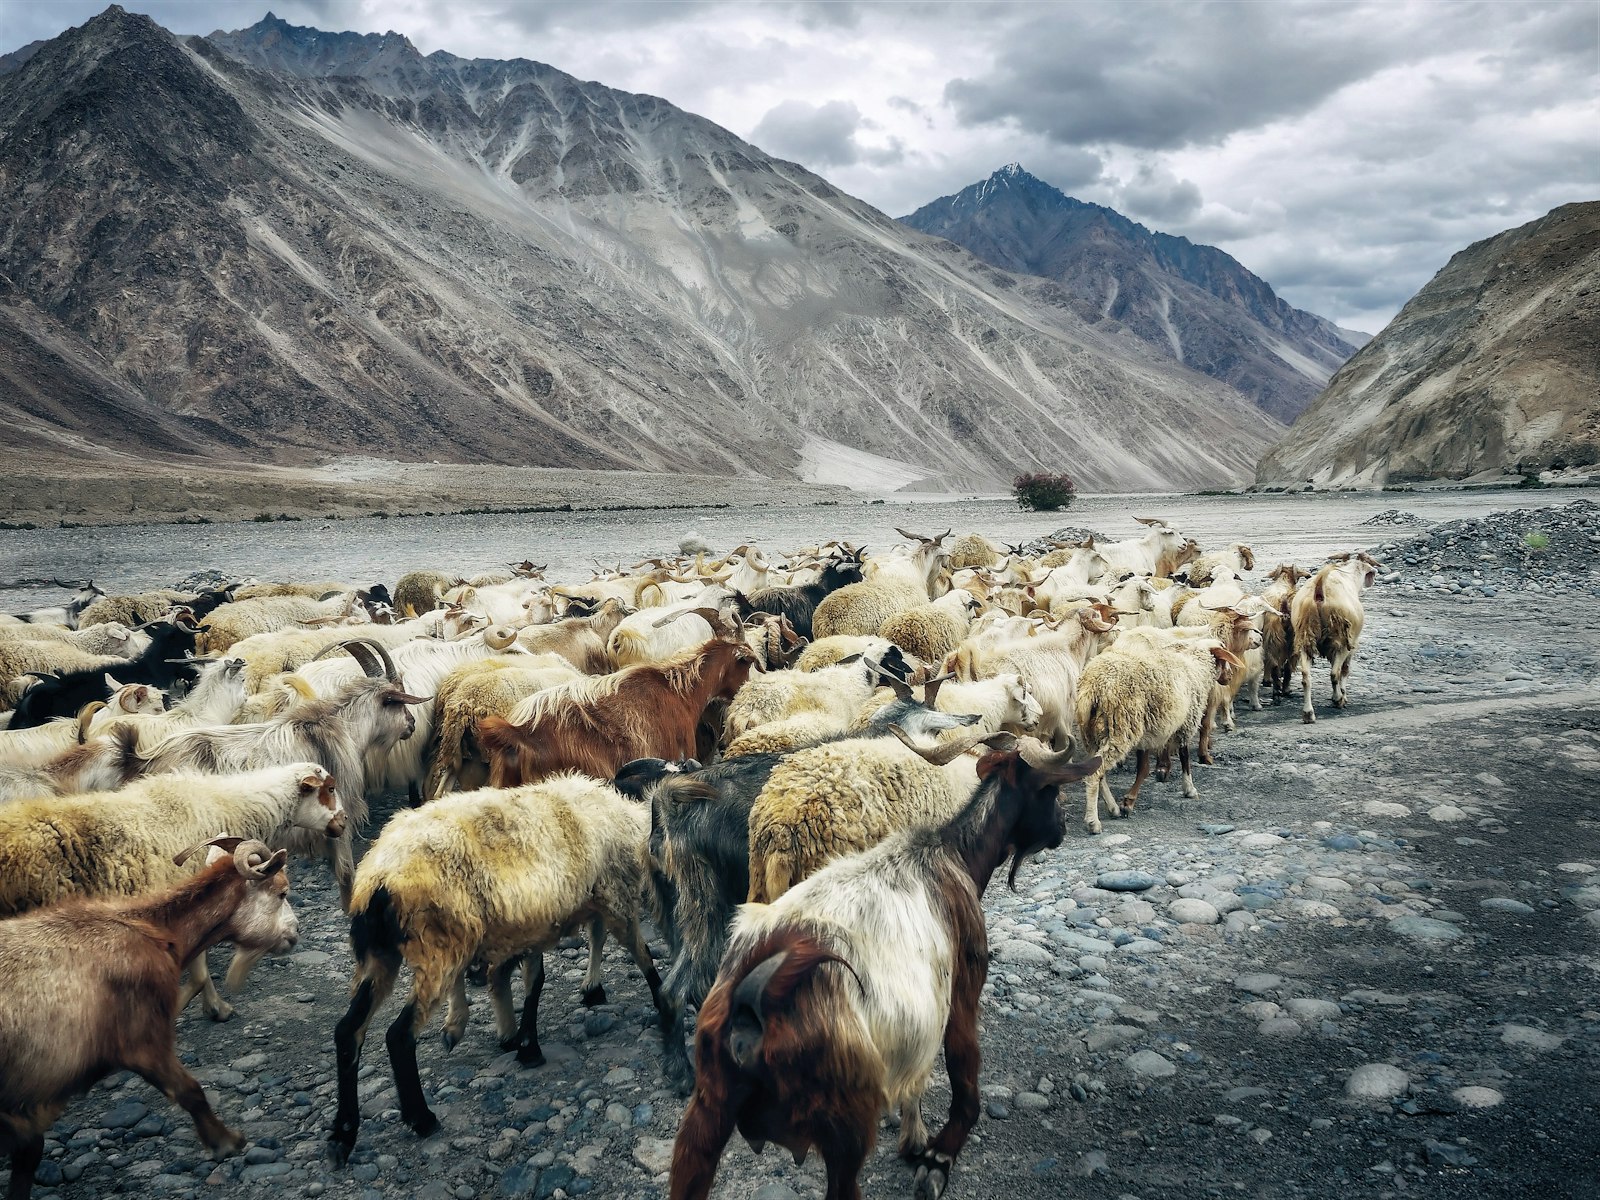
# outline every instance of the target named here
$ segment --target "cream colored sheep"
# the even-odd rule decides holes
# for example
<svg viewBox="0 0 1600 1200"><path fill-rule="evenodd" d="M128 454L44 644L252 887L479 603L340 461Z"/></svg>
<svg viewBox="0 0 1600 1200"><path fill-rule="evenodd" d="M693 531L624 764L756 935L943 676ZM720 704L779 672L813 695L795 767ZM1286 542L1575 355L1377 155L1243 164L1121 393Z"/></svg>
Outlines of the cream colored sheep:
<svg viewBox="0 0 1600 1200"><path fill-rule="evenodd" d="M980 601L963 589L954 589L938 599L894 614L880 628L880 635L897 645L906 653L927 662L940 662L959 645L966 635L980 606Z"/></svg>
<svg viewBox="0 0 1600 1200"><path fill-rule="evenodd" d="M1364 553L1335 555L1295 592L1290 602L1290 615L1294 642L1295 666L1301 677L1303 692L1302 714L1304 723L1315 722L1310 676L1312 662L1320 656L1329 662L1334 707L1343 708L1348 702L1347 681L1364 626L1363 590L1373 585L1381 563Z"/></svg>
<svg viewBox="0 0 1600 1200"><path fill-rule="evenodd" d="M1109 813L1130 816L1148 772L1151 753L1166 751L1176 743L1183 774L1183 795L1196 799L1188 748L1205 716L1214 685L1227 680L1229 669L1242 669L1244 663L1214 639L1185 639L1161 636L1158 630L1133 630L1085 666L1076 692L1075 713L1083 747L1101 758L1101 766L1086 781L1085 825L1093 834L1101 831L1098 809L1102 798ZM1139 754L1135 781L1118 807L1105 776L1135 750Z"/></svg>
<svg viewBox="0 0 1600 1200"><path fill-rule="evenodd" d="M344 831L345 815L330 774L315 763L303 762L227 776L184 774L151 776L113 793L93 793L0 805L0 916L14 915L76 896L133 895L177 882L191 873L173 864L175 855L222 833L265 841L284 829L299 827L334 838ZM223 1021L233 1012L220 998L206 970L197 963L184 1002L200 991L207 1015Z"/></svg>
<svg viewBox="0 0 1600 1200"><path fill-rule="evenodd" d="M359 865L355 885L352 932L356 961L351 1004L335 1031L339 1103L332 1141L341 1160L354 1147L360 1120L356 1087L360 1050L369 1020L390 993L403 963L413 969L410 998L386 1035L404 1121L422 1137L439 1127L423 1096L416 1064L416 1037L448 995L445 1040L447 1050L464 1036L467 1018L464 970L477 957L490 967L490 996L500 1043L526 1065L543 1062L537 1034L537 1009L544 978L543 953L570 929L588 925L591 955L583 993L588 1004L605 1002L599 972L604 934L609 929L630 951L660 1011L660 981L638 923L650 821L649 810L606 784L576 773L565 773L529 786L459 793L392 818ZM527 995L519 1028L511 1007L510 974L523 961Z"/></svg>
<svg viewBox="0 0 1600 1200"><path fill-rule="evenodd" d="M547 688L578 680L582 676L566 659L552 653L511 659L496 658L462 664L445 677L434 700L434 743L429 752L429 767L423 790L424 799L432 801L454 791L474 791L487 785L487 764L476 750L472 731L476 722L484 716L508 716L521 701Z"/></svg>
<svg viewBox="0 0 1600 1200"><path fill-rule="evenodd" d="M395 610L403 617L416 617L443 606L443 595L458 581L454 578L437 570L417 570L409 572L400 578L393 594Z"/></svg>
<svg viewBox="0 0 1600 1200"><path fill-rule="evenodd" d="M1255 560L1251 547L1242 543L1236 543L1224 550L1201 553L1188 564L1185 573L1191 586L1198 588L1207 586L1219 568L1235 575L1241 575L1254 570Z"/></svg>
<svg viewBox="0 0 1600 1200"><path fill-rule="evenodd" d="M940 824L968 800L977 776L968 764L953 771L895 739L852 738L804 748L782 758L775 766L749 813L750 903L769 903L832 859L872 847L892 833L913 827ZM974 733L934 754L951 762L987 738L1006 735Z"/></svg>

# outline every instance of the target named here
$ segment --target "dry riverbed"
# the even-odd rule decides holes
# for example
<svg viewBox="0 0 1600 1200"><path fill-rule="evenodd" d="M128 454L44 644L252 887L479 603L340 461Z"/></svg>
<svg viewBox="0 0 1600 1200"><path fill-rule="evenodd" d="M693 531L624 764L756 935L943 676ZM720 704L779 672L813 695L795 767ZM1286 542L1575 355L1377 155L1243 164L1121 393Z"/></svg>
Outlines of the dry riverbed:
<svg viewBox="0 0 1600 1200"><path fill-rule="evenodd" d="M1438 532L1436 549L1407 543L1418 529L1375 525L1364 544L1389 546L1401 578L1369 592L1369 622L1346 710L1328 708L1326 673L1314 676L1319 721L1303 726L1296 701L1255 713L1240 705L1238 733L1219 736L1218 765L1196 768L1201 799L1185 802L1174 784L1148 786L1136 815L1094 839L1075 824L1064 845L1026 867L1013 894L998 881L986 898L993 961L983 1011L985 1113L952 1181L951 1197L1190 1200L1194 1197L1594 1197L1600 1064L1600 588L1590 567L1544 571L1538 592L1504 585L1495 537ZM323 1156L333 1105L332 1027L344 1007L350 960L331 882L322 865L296 864L292 874L304 935L295 955L262 964L228 1025L184 1017L179 1041L224 1116L252 1139L246 1156L209 1163L183 1116L139 1081L111 1081L74 1106L57 1128L40 1175L42 1197L335 1196L361 1200L659 1196L682 1102L663 1087L653 1015L642 979L613 948L607 955L608 1005L585 1011L577 1001L584 953L575 942L553 956L542 1011L547 1066L525 1071L496 1049L481 991L466 1039L448 1054L434 1035L420 1049L423 1082L445 1128L420 1143L399 1121L381 1035L369 1039L360 1090L367 1119L351 1166L336 1171ZM775 1149L758 1158L736 1139L714 1195L769 1200L823 1195L820 1163L797 1168ZM910 1192L887 1130L862 1182L869 1198ZM940 1073L928 1110L936 1128L948 1099ZM1507 519L1504 555L1517 555L1513 535L1538 514ZM1561 541L1581 551L1587 524Z"/></svg>

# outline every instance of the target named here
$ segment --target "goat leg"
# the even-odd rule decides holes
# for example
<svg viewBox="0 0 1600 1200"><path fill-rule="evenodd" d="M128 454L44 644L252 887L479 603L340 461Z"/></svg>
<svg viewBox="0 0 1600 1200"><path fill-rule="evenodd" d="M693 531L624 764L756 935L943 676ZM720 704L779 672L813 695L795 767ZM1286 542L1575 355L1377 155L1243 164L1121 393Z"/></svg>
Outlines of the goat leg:
<svg viewBox="0 0 1600 1200"><path fill-rule="evenodd" d="M467 996L465 975L464 971L456 976L452 984L442 1036L442 1041L447 1053L463 1038L467 1026L469 1005Z"/></svg>
<svg viewBox="0 0 1600 1200"><path fill-rule="evenodd" d="M42 1160L44 1149L44 1139L42 1134L37 1134L30 1138L19 1142L12 1151L10 1161L10 1177L6 1200L29 1200L33 1185L35 1173Z"/></svg>
<svg viewBox="0 0 1600 1200"><path fill-rule="evenodd" d="M1137 751L1135 780L1121 801L1120 811L1122 816L1130 818L1136 805L1140 791L1148 776L1152 761L1152 756L1149 750L1141 749Z"/></svg>
<svg viewBox="0 0 1600 1200"><path fill-rule="evenodd" d="M1186 739L1180 737L1178 744L1178 749L1183 781L1183 793L1186 798L1191 799L1198 798L1198 793L1193 782L1189 748Z"/></svg>
<svg viewBox="0 0 1600 1200"><path fill-rule="evenodd" d="M985 963L957 960L958 976L952 984L952 1010L944 1033L944 1055L951 1088L950 1117L919 1160L914 1180L913 1195L917 1200L939 1200L947 1188L954 1161L964 1147L980 1115L979 1075L981 1058L978 1030L978 1005L983 980L987 972Z"/></svg>
<svg viewBox="0 0 1600 1200"><path fill-rule="evenodd" d="M514 1037L501 1042L501 1049L515 1050L518 1062L525 1066L541 1066L546 1061L538 1041L537 1030L538 1007L545 980L543 951L532 951L522 956L524 987L524 1000L519 1027Z"/></svg>
<svg viewBox="0 0 1600 1200"><path fill-rule="evenodd" d="M402 1120L420 1137L428 1137L440 1127L438 1119L428 1107L422 1088L416 1054L416 1028L424 1019L417 1000L414 996L404 1007L386 1032L386 1042L394 1075Z"/></svg>
<svg viewBox="0 0 1600 1200"><path fill-rule="evenodd" d="M203 1143L217 1156L233 1155L243 1148L245 1140L242 1134L227 1127L213 1111L200 1084L178 1061L174 1047L169 1047L165 1059L133 1069L189 1114Z"/></svg>
<svg viewBox="0 0 1600 1200"><path fill-rule="evenodd" d="M381 1000L378 991L388 992L371 977L366 977L356 987L347 1011L337 1024L334 1035L338 1086L338 1105L334 1126L329 1135L329 1153L336 1165L343 1166L355 1145L361 1119L357 1094L357 1072L367 1027L374 1009Z"/></svg>
<svg viewBox="0 0 1600 1200"><path fill-rule="evenodd" d="M1200 724L1198 739L1198 760L1203 765L1214 765L1214 761L1210 751L1210 737L1215 725L1215 708L1209 706Z"/></svg>
<svg viewBox="0 0 1600 1200"><path fill-rule="evenodd" d="M689 969L687 953L680 953L669 966L667 977L662 986L660 1006L663 1035L663 1073L669 1085L681 1096L689 1096L694 1080L693 1069L686 1048L686 1011L687 1003L685 977Z"/></svg>
<svg viewBox="0 0 1600 1200"><path fill-rule="evenodd" d="M234 1008L221 998L210 972L209 951L204 951L188 964L189 977L179 994L177 1011L181 1012L197 995L201 996L203 1012L214 1021L225 1022L234 1015Z"/></svg>
<svg viewBox="0 0 1600 1200"><path fill-rule="evenodd" d="M675 1139L669 1186L669 1200L704 1200L708 1196L723 1152L735 1128L735 1108L731 1097L723 1097L720 1103L709 1102L703 1093L697 1091L688 1106Z"/></svg>
<svg viewBox="0 0 1600 1200"><path fill-rule="evenodd" d="M590 919L588 927L589 957L580 1002L586 1007L593 1007L606 1003L607 997L601 978L601 965L606 933L606 926L603 916L597 915Z"/></svg>

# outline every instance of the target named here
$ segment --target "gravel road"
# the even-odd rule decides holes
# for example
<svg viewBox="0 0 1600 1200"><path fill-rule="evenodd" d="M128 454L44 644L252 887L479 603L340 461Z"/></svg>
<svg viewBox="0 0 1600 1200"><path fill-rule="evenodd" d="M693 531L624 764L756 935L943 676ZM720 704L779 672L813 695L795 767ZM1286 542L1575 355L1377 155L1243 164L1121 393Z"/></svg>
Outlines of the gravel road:
<svg viewBox="0 0 1600 1200"><path fill-rule="evenodd" d="M1326 673L1316 674L1319 723L1303 727L1296 703L1239 714L1239 733L1219 735L1217 766L1197 767L1198 801L1152 781L1135 816L1092 839L1075 825L1062 847L1027 866L1013 894L998 881L986 898L993 962L983 1009L985 1115L952 1180L951 1197L1191 1200L1195 1197L1595 1197L1600 1126L1600 672L1599 603L1592 573L1551 571L1540 591L1438 587L1430 560L1406 565L1399 579L1369 592L1369 622L1345 711L1328 707ZM366 1121L351 1167L332 1169L323 1155L333 1104L331 1029L345 1002L350 959L331 881L321 864L291 865L304 938L292 956L263 963L224 1026L186 1015L179 1041L224 1118L251 1138L244 1157L211 1164L181 1114L138 1080L110 1080L71 1108L56 1130L39 1176L44 1197L333 1196L363 1200L664 1195L666 1158L683 1104L662 1085L654 1017L642 979L612 947L607 958L608 1005L587 1011L577 1002L584 953L575 942L552 957L542 1013L547 1066L525 1071L495 1048L485 996L475 991L471 1027L450 1054L433 1035L420 1048L423 1082L445 1128L421 1143L399 1122L381 1036L370 1039L361 1088ZM772 1200L823 1195L821 1163L798 1167L776 1150L760 1158L735 1140L714 1195ZM908 1195L910 1182L886 1131L862 1181L867 1197ZM1413 529L1392 521L1367 530L1364 544L1400 543ZM1234 510L1269 542L1301 538ZM940 1077L928 1106L935 1127L948 1097Z"/></svg>

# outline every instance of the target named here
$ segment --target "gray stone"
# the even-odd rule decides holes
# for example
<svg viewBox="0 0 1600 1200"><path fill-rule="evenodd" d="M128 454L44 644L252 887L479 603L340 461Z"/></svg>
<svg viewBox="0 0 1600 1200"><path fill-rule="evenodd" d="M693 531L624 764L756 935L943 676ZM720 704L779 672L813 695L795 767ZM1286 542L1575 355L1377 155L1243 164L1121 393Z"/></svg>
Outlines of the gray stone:
<svg viewBox="0 0 1600 1200"><path fill-rule="evenodd" d="M1287 839L1275 834L1262 832L1249 834L1240 839L1238 843L1241 849L1252 850L1263 850L1273 848L1284 844Z"/></svg>
<svg viewBox="0 0 1600 1200"><path fill-rule="evenodd" d="M1406 1072L1395 1066L1383 1063L1369 1063L1355 1069L1346 1080L1344 1092L1351 1097L1373 1099L1389 1099L1403 1095L1409 1086L1410 1080Z"/></svg>
<svg viewBox="0 0 1600 1200"><path fill-rule="evenodd" d="M1511 898L1501 897L1492 897L1479 900L1479 907L1484 909L1521 915L1531 915L1536 911L1532 906L1520 901Z"/></svg>
<svg viewBox="0 0 1600 1200"><path fill-rule="evenodd" d="M1235 989L1256 995L1264 995L1282 986L1284 981L1282 976L1270 973L1249 973L1235 978L1233 985Z"/></svg>
<svg viewBox="0 0 1600 1200"><path fill-rule="evenodd" d="M1074 1176L1082 1178L1108 1174L1109 1170L1106 1153L1102 1150L1097 1149L1084 1152L1072 1166L1069 1171Z"/></svg>
<svg viewBox="0 0 1600 1200"><path fill-rule="evenodd" d="M506 1169L501 1175L499 1182L499 1189L501 1194L508 1197L518 1197L532 1194L537 1186L539 1171L530 1163L521 1163Z"/></svg>
<svg viewBox="0 0 1600 1200"><path fill-rule="evenodd" d="M1535 1028L1518 1024L1507 1024L1502 1027L1501 1040L1504 1044L1538 1051L1554 1050L1564 1042L1564 1038Z"/></svg>
<svg viewBox="0 0 1600 1200"><path fill-rule="evenodd" d="M294 1169L292 1164L285 1162L270 1162L246 1166L240 1171L239 1180L244 1183L252 1183L289 1174Z"/></svg>
<svg viewBox="0 0 1600 1200"><path fill-rule="evenodd" d="M633 1148L632 1155L635 1162L653 1176L667 1171L670 1167L674 1143L670 1140L647 1137L639 1140Z"/></svg>
<svg viewBox="0 0 1600 1200"><path fill-rule="evenodd" d="M1451 1097L1464 1107L1472 1109L1484 1109L1496 1106L1503 1102L1505 1096L1496 1089L1484 1086L1464 1086L1451 1091Z"/></svg>
<svg viewBox="0 0 1600 1200"><path fill-rule="evenodd" d="M1016 964L1047 965L1054 961L1054 957L1047 948L1019 939L1010 939L1000 943L994 950L994 957L1001 962Z"/></svg>
<svg viewBox="0 0 1600 1200"><path fill-rule="evenodd" d="M1154 1051L1141 1050L1125 1058L1123 1064L1133 1074L1144 1077L1159 1078L1169 1077L1176 1074L1177 1068L1172 1062Z"/></svg>
<svg viewBox="0 0 1600 1200"><path fill-rule="evenodd" d="M763 1185L751 1194L751 1200L799 1200L798 1194L782 1183L773 1182Z"/></svg>
<svg viewBox="0 0 1600 1200"><path fill-rule="evenodd" d="M100 1119L100 1125L107 1129L124 1129L133 1127L146 1116L148 1109L146 1105L137 1101L129 1100L115 1106L106 1112Z"/></svg>
<svg viewBox="0 0 1600 1200"><path fill-rule="evenodd" d="M1100 874L1097 878L1096 885L1100 889L1118 892L1136 892L1148 890L1159 882L1155 877L1143 871L1125 870Z"/></svg>
<svg viewBox="0 0 1600 1200"><path fill-rule="evenodd" d="M1137 1027L1121 1024L1110 1024L1091 1029L1085 1037L1086 1046L1091 1053L1099 1053L1135 1041L1144 1036L1144 1030Z"/></svg>
<svg viewBox="0 0 1600 1200"><path fill-rule="evenodd" d="M1299 1037L1303 1029L1299 1022L1290 1017L1274 1017L1261 1022L1257 1030L1258 1034L1268 1037L1285 1038Z"/></svg>
<svg viewBox="0 0 1600 1200"><path fill-rule="evenodd" d="M1291 998L1286 1001L1284 1006L1291 1016L1303 1022L1315 1022L1325 1020L1338 1020L1342 1014L1339 1005L1333 1001L1305 998Z"/></svg>
<svg viewBox="0 0 1600 1200"><path fill-rule="evenodd" d="M1032 1111L1041 1111L1049 1108L1049 1100L1045 1095L1032 1091L1022 1091L1015 1096L1015 1104L1020 1109Z"/></svg>
<svg viewBox="0 0 1600 1200"><path fill-rule="evenodd" d="M1173 902L1169 908L1169 916L1176 922L1209 925L1216 924L1220 919L1220 914L1214 905L1203 899L1183 898Z"/></svg>
<svg viewBox="0 0 1600 1200"><path fill-rule="evenodd" d="M1395 933L1413 940L1428 943L1438 943L1447 942L1463 936L1463 931L1456 926L1447 922L1425 917L1410 915L1389 921L1389 929Z"/></svg>

